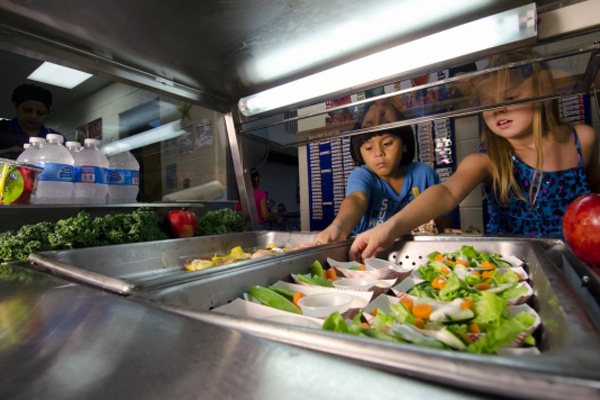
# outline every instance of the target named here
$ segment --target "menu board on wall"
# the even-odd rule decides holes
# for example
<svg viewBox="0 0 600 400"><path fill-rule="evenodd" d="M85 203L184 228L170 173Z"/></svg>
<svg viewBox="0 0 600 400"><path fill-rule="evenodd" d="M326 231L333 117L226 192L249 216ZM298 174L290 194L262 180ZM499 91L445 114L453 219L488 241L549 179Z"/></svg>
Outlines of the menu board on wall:
<svg viewBox="0 0 600 400"><path fill-rule="evenodd" d="M310 230L323 230L333 221L345 196L345 184L350 173L355 167L350 154L350 137L329 139L311 143L307 145L309 192L310 214Z"/></svg>

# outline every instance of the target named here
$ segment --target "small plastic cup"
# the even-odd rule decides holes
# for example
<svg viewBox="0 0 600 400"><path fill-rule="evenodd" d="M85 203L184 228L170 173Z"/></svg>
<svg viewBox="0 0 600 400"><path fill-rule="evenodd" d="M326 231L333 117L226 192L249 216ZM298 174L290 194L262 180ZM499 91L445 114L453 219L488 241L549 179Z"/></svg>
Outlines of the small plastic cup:
<svg viewBox="0 0 600 400"><path fill-rule="evenodd" d="M313 317L324 318L337 311L342 313L348 310L353 300L352 295L341 293L320 293L300 298L298 304L302 311L303 315Z"/></svg>
<svg viewBox="0 0 600 400"><path fill-rule="evenodd" d="M355 290L362 291L366 291L370 289L377 284L377 280L369 278L340 278L336 281L333 281L333 286L339 289Z"/></svg>
<svg viewBox="0 0 600 400"><path fill-rule="evenodd" d="M365 260L365 265L369 267L373 268L377 270L384 269L391 269L400 272L404 272L407 270L399 265L389 261L383 259L377 258L369 258Z"/></svg>

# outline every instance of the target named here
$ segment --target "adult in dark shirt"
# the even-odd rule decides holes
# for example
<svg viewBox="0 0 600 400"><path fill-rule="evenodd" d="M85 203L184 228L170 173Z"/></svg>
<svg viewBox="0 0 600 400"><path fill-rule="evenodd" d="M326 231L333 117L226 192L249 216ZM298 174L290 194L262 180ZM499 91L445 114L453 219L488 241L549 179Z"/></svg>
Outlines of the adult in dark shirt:
<svg viewBox="0 0 600 400"><path fill-rule="evenodd" d="M44 126L44 124L48 116L50 107L52 103L52 95L50 91L39 86L31 84L23 84L14 89L11 99L16 110L16 116L11 120L4 120L0 121L0 158L5 158L16 159L23 150L23 145L29 142L29 137L45 137L49 133L58 133Z"/></svg>

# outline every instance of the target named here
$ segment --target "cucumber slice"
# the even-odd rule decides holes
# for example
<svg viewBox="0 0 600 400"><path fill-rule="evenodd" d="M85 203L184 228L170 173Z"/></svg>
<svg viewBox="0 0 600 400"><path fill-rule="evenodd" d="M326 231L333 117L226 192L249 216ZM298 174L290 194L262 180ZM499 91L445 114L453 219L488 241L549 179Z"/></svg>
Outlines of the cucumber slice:
<svg viewBox="0 0 600 400"><path fill-rule="evenodd" d="M467 345L462 337L457 333L453 332L445 327L435 333L436 338L440 341L452 348L459 350L465 350Z"/></svg>

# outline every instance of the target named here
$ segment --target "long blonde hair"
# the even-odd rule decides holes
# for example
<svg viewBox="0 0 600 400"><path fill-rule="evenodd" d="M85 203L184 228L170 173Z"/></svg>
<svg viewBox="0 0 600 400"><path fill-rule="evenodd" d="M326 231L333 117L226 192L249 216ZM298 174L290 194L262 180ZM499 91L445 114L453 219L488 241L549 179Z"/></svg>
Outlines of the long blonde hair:
<svg viewBox="0 0 600 400"><path fill-rule="evenodd" d="M531 180L528 197L530 206L534 206L541 187L540 183L543 177L544 158L542 140L550 132L558 143L564 143L568 138L569 128L560 121L557 99L537 101L534 105L534 113L531 127L536 151L536 164ZM524 194L514 178L512 158L515 152L513 147L508 140L492 133L485 123L483 124L482 141L487 148L492 168L492 186L494 194L500 205L507 205L510 201L511 190L518 199L525 200ZM534 62L507 69L503 69L486 75L478 81L477 89L478 95L484 88L496 87L498 93L504 92L508 87L521 84L525 79L532 78L534 96L543 96L553 92L553 86L551 72L541 62ZM493 58L490 62L491 67L506 65L512 63L535 59L538 55L529 51L520 51Z"/></svg>

